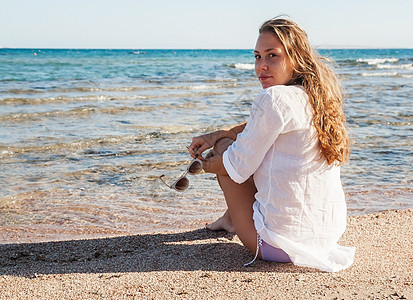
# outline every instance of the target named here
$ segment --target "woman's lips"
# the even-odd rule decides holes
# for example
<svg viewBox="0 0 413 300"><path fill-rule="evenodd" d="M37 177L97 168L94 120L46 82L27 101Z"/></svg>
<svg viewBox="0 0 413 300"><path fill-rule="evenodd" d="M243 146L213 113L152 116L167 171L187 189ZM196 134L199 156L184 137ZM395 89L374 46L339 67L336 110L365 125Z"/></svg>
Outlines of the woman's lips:
<svg viewBox="0 0 413 300"><path fill-rule="evenodd" d="M259 76L260 81L264 81L269 79L273 76L269 76L263 75L261 76Z"/></svg>

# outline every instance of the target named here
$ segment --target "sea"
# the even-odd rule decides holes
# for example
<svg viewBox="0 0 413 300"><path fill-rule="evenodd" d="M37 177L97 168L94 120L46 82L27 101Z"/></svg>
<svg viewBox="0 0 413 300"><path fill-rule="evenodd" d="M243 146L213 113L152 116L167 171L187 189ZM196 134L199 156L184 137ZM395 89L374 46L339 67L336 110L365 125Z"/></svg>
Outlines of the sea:
<svg viewBox="0 0 413 300"><path fill-rule="evenodd" d="M225 210L225 201L214 175L204 173L189 177L190 185L184 193L171 190L160 181L160 175L171 185L186 169L191 159L186 148L192 137L247 120L253 99L262 89L254 74L254 58L252 50L176 50L128 49L124 50L62 49L4 49L0 50L0 244L101 237L197 229L220 216ZM342 167L341 174L349 215L358 215L385 210L413 208L413 49L319 49L320 54L334 60L334 66L346 90L345 110L353 144L350 162Z"/></svg>

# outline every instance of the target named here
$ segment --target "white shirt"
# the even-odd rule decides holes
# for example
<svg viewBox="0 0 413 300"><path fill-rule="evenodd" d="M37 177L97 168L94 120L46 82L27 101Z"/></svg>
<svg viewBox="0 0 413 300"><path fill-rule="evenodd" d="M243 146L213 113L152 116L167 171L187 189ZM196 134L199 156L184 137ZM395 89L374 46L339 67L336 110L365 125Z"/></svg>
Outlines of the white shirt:
<svg viewBox="0 0 413 300"><path fill-rule="evenodd" d="M339 246L337 242L346 229L346 204L340 178L340 167L328 165L321 153L316 131L312 123L312 110L305 92L301 86L273 86L263 91L253 102L249 120L243 132L238 135L236 140L223 154L224 165L231 179L238 183L245 182L252 174L257 190L253 217L257 232L265 242L286 252L294 264L302 266L312 267L331 272L338 271L348 267L353 263L355 248Z"/></svg>

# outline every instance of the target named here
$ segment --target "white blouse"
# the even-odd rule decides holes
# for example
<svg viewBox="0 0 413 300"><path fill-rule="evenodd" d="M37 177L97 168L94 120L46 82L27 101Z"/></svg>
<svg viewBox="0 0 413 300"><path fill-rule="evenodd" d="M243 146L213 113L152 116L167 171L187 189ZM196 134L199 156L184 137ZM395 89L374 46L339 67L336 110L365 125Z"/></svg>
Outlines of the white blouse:
<svg viewBox="0 0 413 300"><path fill-rule="evenodd" d="M249 120L243 132L238 135L236 140L223 154L224 165L230 177L237 183L242 183L252 175L257 189L253 218L257 232L265 242L286 252L294 264L320 269L324 271L333 272L347 268L353 263L355 248L339 246L337 242L345 230L347 212L344 194L340 179L340 167L328 165L321 153L316 131L312 123L312 111L305 92L301 86L273 86L260 93L253 102Z"/></svg>

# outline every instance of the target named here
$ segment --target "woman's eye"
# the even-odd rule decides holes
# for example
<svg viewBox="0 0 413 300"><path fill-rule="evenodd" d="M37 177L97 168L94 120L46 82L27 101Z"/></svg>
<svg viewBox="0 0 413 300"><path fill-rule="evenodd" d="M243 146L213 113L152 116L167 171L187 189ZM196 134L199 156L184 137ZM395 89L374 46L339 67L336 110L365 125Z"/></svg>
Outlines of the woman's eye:
<svg viewBox="0 0 413 300"><path fill-rule="evenodd" d="M254 55L255 59L259 59L260 57L260 55L255 55L255 57Z"/></svg>
<svg viewBox="0 0 413 300"><path fill-rule="evenodd" d="M269 56L270 57L272 58L278 56L276 54L272 53L270 53Z"/></svg>

